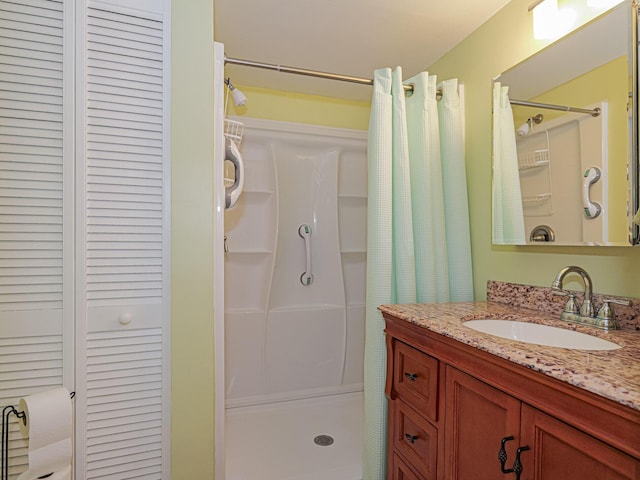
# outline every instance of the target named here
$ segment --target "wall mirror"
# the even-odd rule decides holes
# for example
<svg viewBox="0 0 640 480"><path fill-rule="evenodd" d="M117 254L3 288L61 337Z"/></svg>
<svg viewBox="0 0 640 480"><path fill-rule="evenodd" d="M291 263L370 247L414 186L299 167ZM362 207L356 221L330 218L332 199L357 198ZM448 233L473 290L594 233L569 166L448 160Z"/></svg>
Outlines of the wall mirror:
<svg viewBox="0 0 640 480"><path fill-rule="evenodd" d="M493 243L528 245L634 245L640 243L638 191L639 187L637 139L637 51L637 9L627 0L496 77L494 83ZM496 126L496 91L508 92L507 100L513 112L513 121L508 122L507 128ZM524 234L502 236L502 225L524 220ZM505 140L511 147L503 148L505 133L512 127ZM504 192L510 188L512 195L508 201ZM513 198L522 198L521 207ZM509 168L510 176L500 173Z"/></svg>

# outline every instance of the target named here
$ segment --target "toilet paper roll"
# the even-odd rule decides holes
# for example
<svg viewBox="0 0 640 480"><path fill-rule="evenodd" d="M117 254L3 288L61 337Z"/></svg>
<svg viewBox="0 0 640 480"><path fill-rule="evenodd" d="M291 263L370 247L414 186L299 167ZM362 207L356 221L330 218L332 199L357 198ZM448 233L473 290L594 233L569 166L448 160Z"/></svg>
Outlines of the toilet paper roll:
<svg viewBox="0 0 640 480"><path fill-rule="evenodd" d="M19 410L26 413L26 426L23 422L19 422L22 434L29 437L28 457L29 465L28 473L32 475L22 480L34 478L51 473L62 472L70 465L72 454L72 409L69 391L63 387L42 392L20 399ZM47 478L52 480L52 476Z"/></svg>

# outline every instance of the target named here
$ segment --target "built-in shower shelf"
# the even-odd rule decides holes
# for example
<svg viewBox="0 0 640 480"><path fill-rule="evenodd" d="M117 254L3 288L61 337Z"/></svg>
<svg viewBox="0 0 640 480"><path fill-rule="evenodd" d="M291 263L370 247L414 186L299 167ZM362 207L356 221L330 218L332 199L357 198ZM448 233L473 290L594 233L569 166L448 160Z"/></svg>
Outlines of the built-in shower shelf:
<svg viewBox="0 0 640 480"><path fill-rule="evenodd" d="M226 308L225 310L225 314L229 314L233 315L235 314L240 315L245 315L249 314L253 315L262 314L266 314L266 311L264 309L254 308L248 308L244 307L246 308Z"/></svg>
<svg viewBox="0 0 640 480"><path fill-rule="evenodd" d="M541 194L530 196L523 196L522 201L524 206L534 206L542 204L547 201L551 199L552 193L541 193Z"/></svg>
<svg viewBox="0 0 640 480"><path fill-rule="evenodd" d="M284 306L280 306L273 308L269 308L269 313L288 312L297 312L316 311L320 311L325 310L330 311L343 309L347 308L345 304L318 304L306 303L308 304L294 305Z"/></svg>
<svg viewBox="0 0 640 480"><path fill-rule="evenodd" d="M348 302L347 304L347 308L362 308L366 307L366 304L361 302Z"/></svg>
<svg viewBox="0 0 640 480"><path fill-rule="evenodd" d="M274 191L272 190L264 189L244 189L242 194L257 195L273 195Z"/></svg>
<svg viewBox="0 0 640 480"><path fill-rule="evenodd" d="M341 254L345 255L349 254L366 255L366 249L342 249L341 252Z"/></svg>
<svg viewBox="0 0 640 480"><path fill-rule="evenodd" d="M273 251L271 250L259 249L230 249L230 250L226 252L226 254L235 255L269 255L273 253Z"/></svg>
<svg viewBox="0 0 640 480"><path fill-rule="evenodd" d="M338 198L345 199L361 199L366 200L368 195L364 194L347 194L341 193L343 194L338 194Z"/></svg>

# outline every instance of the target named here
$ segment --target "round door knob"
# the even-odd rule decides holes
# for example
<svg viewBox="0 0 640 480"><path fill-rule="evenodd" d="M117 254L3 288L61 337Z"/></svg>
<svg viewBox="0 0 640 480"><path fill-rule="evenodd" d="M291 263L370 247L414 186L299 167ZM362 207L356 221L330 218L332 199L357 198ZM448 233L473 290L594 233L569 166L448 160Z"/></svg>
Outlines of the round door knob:
<svg viewBox="0 0 640 480"><path fill-rule="evenodd" d="M118 318L120 324L123 325L127 325L131 323L133 316L131 313L127 312L126 313L122 313Z"/></svg>

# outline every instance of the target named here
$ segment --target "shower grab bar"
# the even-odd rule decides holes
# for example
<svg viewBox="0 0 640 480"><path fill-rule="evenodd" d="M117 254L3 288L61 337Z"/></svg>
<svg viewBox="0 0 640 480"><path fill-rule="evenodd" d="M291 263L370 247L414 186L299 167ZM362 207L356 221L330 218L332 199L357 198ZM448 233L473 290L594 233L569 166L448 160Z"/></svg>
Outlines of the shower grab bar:
<svg viewBox="0 0 640 480"><path fill-rule="evenodd" d="M305 248L305 254L306 258L305 263L305 270L300 277L300 281L303 286L310 286L313 282L313 278L311 264L311 227L307 224L303 224L299 226L298 231L299 236L304 240Z"/></svg>
<svg viewBox="0 0 640 480"><path fill-rule="evenodd" d="M234 181L232 185L228 187L225 187L225 208L229 209L236 205L244 188L244 164L242 156L237 145L234 140L227 135L225 135L225 161L228 161L232 163L234 167Z"/></svg>

